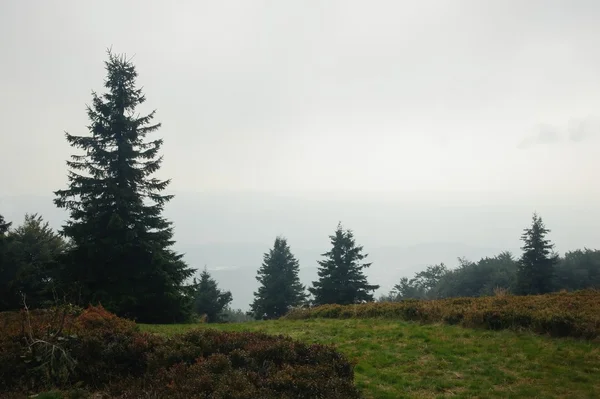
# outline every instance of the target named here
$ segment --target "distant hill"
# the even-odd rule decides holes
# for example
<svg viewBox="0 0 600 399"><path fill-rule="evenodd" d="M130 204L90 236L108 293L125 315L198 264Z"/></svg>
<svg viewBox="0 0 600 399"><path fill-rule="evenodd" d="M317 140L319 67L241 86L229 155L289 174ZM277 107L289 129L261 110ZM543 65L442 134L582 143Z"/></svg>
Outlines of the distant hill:
<svg viewBox="0 0 600 399"><path fill-rule="evenodd" d="M403 276L411 276L428 265L443 262L450 267L456 267L458 257L464 257L475 260L485 256L492 256L501 252L499 248L474 247L458 243L425 243L409 247L394 246L365 248L370 257L366 258L374 264L366 271L371 283L382 285L377 295L388 292ZM246 309L253 298L253 292L259 287L255 277L263 258L263 253L269 249L269 244L265 246L230 243L228 244L204 244L189 248L180 248L186 254L185 259L192 265L201 269L205 265L224 289L232 290L234 299L232 307ZM301 266L300 277L303 284L310 285L317 277L317 260L321 259L320 254L329 249L297 249L291 248L298 259Z"/></svg>
<svg viewBox="0 0 600 399"><path fill-rule="evenodd" d="M358 243L364 246L373 264L367 272L370 282L382 285L377 295L388 292L402 276L409 277L429 264L444 262L450 267L456 267L458 256L476 260L485 256L493 256L504 250L511 250L518 256L522 229L529 223L533 207L506 205L472 206L443 198L439 200L416 201L354 197L294 196L254 193L225 193L219 194L176 192L175 199L165 208L165 216L175 224L175 249L185 254L185 260L193 267L201 269L206 265L224 288L232 291L236 308L247 309L257 287L255 276L264 254L272 245L275 237L280 234L286 236L293 252L300 261L302 282L309 284L316 279L317 261L322 253L329 249L329 235L333 232L338 221L354 231ZM598 210L572 206L539 208L560 252L585 246L596 248L599 237L593 221ZM55 207L50 194L45 196L25 195L0 197L0 213L17 225L22 221L25 212L38 212L57 229L63 222L67 213Z"/></svg>

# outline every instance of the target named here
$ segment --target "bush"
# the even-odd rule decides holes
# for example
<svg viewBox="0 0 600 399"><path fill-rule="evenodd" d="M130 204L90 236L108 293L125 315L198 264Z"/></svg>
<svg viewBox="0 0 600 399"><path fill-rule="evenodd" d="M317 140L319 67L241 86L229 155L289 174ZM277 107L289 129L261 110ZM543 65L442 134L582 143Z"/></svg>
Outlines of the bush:
<svg viewBox="0 0 600 399"><path fill-rule="evenodd" d="M495 330L506 329L521 330L526 329L537 333L560 337L572 337L586 339L596 339L600 337L600 290L585 290L568 293L563 292L544 295L526 296L512 296L502 292L499 296L456 298L433 300L406 300L399 302L382 302L353 305L325 305L309 309L296 309L284 316L285 319L334 318L382 318L433 323L438 322Z"/></svg>
<svg viewBox="0 0 600 399"><path fill-rule="evenodd" d="M273 336L257 333L221 332L214 330L196 330L174 337L154 352L149 363L149 374L154 377L126 382L126 387L118 386L114 395L120 392L123 398L135 397L145 389L160 397L181 398L203 397L210 394L215 398L359 398L358 394L353 385L353 367L343 356L329 347L318 345L306 345L282 336Z"/></svg>
<svg viewBox="0 0 600 399"><path fill-rule="evenodd" d="M0 313L0 325L5 333L0 337L0 392L13 392L16 397L46 390L46 397L85 397L81 392L92 392L114 398L162 397L176 398L359 398L359 394L353 384L353 365L343 356L328 346L304 344L283 336L271 336L259 333L223 332L208 329L196 330L169 338L140 332L135 323L119 318L100 307L91 307L82 311L59 309L44 311Z"/></svg>

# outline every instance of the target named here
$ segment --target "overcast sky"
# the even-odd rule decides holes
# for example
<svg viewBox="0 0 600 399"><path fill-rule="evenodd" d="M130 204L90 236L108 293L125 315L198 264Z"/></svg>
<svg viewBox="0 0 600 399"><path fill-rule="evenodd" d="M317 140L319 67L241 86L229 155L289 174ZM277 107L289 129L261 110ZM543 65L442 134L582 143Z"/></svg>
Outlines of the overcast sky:
<svg viewBox="0 0 600 399"><path fill-rule="evenodd" d="M534 210L541 211L560 252L585 246L598 248L600 211L600 2L571 0L307 1L162 1L0 0L0 211L18 223L25 211L43 213L57 228L62 217L51 203L52 191L66 187L66 160L71 152L63 133L87 134L86 106L93 90L102 91L107 47L133 57L147 98L146 111L157 108L165 160L159 177L172 178L171 192L178 194L166 213L175 223L177 244L193 267L256 267L277 233L288 236L293 250L316 255L327 250L328 238L339 219L352 229L376 262L369 272L374 282L389 286L424 262L448 261L456 256L480 256L497 248L518 250L520 234ZM249 302L253 281L240 292L229 275L222 283L233 291L237 307ZM423 245L396 257L397 250L379 247ZM302 267L315 268L311 255L302 255Z"/></svg>
<svg viewBox="0 0 600 399"><path fill-rule="evenodd" d="M133 57L148 100L145 110L157 109L157 120L164 124L158 134L165 139L162 177L172 178L171 192L178 194L167 215L175 221L177 243L186 249L205 243L251 242L266 250L277 233L290 237L292 247L327 251L327 236L341 219L369 249L379 245L415 245L426 242L460 242L470 245L518 250L520 233L534 210L540 210L560 251L586 246L597 247L600 194L600 2L568 0L312 1L162 1L0 0L0 210L17 222L24 211L39 211L52 220L52 191L66 187L66 160L72 152L63 133L87 134L85 107L93 90L102 91L107 47ZM196 256L193 267L220 260ZM274 194L302 198L281 201ZM260 258L246 261L258 267ZM388 283L399 276L391 272Z"/></svg>
<svg viewBox="0 0 600 399"><path fill-rule="evenodd" d="M87 122L84 110L92 89L102 90L104 51L111 44L115 52L133 55L151 108L156 108L163 128L165 164L161 174L173 178L173 191L240 191L303 192L326 191L398 192L418 196L428 192L449 192L469 197L492 191L506 197L556 195L599 198L600 68L600 1L479 1L283 1L37 1L7 0L0 2L0 117L2 121L0 169L3 190L10 194L47 193L65 185L65 160L71 152L62 133L84 134Z"/></svg>

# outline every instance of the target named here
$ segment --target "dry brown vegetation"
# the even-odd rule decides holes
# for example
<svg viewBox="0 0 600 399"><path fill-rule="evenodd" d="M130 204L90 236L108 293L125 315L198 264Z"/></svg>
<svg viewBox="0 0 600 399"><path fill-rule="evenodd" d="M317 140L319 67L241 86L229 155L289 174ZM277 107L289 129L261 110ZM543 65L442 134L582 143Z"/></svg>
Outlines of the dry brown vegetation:
<svg viewBox="0 0 600 399"><path fill-rule="evenodd" d="M433 323L457 324L466 327L481 328L493 330L509 329L516 330L529 330L539 334L546 334L558 337L572 337L586 339L598 339L600 335L600 290L585 290L568 293L564 292L532 296L514 296L503 293L496 296L442 299L438 300L406 300L399 302L381 302L342 306L338 305L325 305L308 309L295 309L283 318L293 320L319 318L347 319L352 318L380 318Z"/></svg>
<svg viewBox="0 0 600 399"><path fill-rule="evenodd" d="M0 397L24 397L31 394L54 389L61 392L46 397L68 398L77 390L77 397L87 397L132 398L148 397L177 398L329 398L358 398L359 394L354 385L353 365L330 346L301 343L288 337L246 332L224 332L198 329L171 337L141 332L135 323L118 317L99 307L91 307L85 310L57 309L45 311L0 313Z"/></svg>

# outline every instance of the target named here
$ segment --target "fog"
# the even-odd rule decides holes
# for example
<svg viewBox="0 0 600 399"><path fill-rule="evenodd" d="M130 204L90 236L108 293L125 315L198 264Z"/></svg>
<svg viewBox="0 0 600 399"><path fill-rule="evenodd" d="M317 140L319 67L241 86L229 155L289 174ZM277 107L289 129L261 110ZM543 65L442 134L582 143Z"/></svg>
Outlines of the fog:
<svg viewBox="0 0 600 399"><path fill-rule="evenodd" d="M17 224L26 212L38 212L58 228L65 216L52 205L52 192L66 187L66 159L72 154L63 133L86 134L86 107L92 90L102 91L106 47L134 58L147 101L142 112L157 109L156 119L164 124L156 136L164 138L164 164L157 177L173 179L168 192L177 194L165 213L175 224L176 247L192 266L212 270L222 286L233 291L235 307L246 308L255 287L254 273L277 234L284 234L301 262L305 284L315 278L316 259L328 249L328 238L339 221L353 230L373 262L368 277L387 291L398 279L430 263L446 262L453 267L457 256L476 258L502 250L519 251L519 236L535 210L541 214L559 251L597 246L600 190L598 183L600 131L600 2L544 0L488 2L469 0L296 2L292 1L121 1L85 2L70 0L57 2L8 0L0 3L0 119L0 213Z"/></svg>

